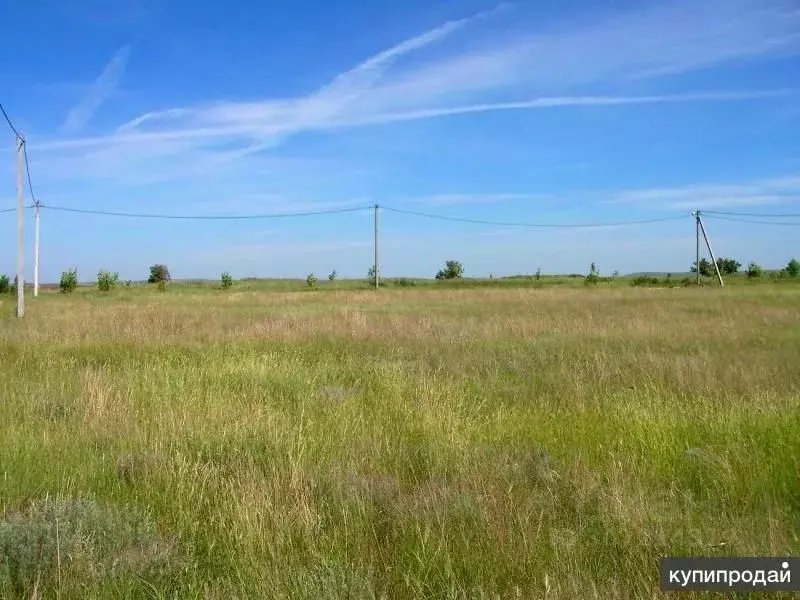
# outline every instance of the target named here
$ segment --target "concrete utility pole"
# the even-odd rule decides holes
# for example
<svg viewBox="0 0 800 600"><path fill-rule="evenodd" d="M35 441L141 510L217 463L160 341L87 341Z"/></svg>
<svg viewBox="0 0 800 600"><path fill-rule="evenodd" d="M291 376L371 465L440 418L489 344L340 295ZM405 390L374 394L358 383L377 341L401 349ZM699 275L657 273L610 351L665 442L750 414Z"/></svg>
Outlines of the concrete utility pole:
<svg viewBox="0 0 800 600"><path fill-rule="evenodd" d="M34 297L38 297L39 287L39 267L40 245L40 207L38 201L36 201L35 208L35 237L34 260Z"/></svg>
<svg viewBox="0 0 800 600"><path fill-rule="evenodd" d="M704 228L702 221L701 221L699 212L698 211L697 221L699 225L701 231L706 243L713 266L714 265L717 276L721 287L724 287L724 283L718 266L711 247L710 242Z"/></svg>
<svg viewBox="0 0 800 600"><path fill-rule="evenodd" d="M696 282L699 287L700 284L700 277L701 277L699 265L700 263L700 210L694 212L696 219L696 264L695 262L696 270Z"/></svg>
<svg viewBox="0 0 800 600"><path fill-rule="evenodd" d="M378 216L379 206L377 203L374 207L374 269L375 289L378 290L379 288L379 281L378 258Z"/></svg>
<svg viewBox="0 0 800 600"><path fill-rule="evenodd" d="M24 210L23 201L23 165L24 139L19 135L17 135L17 287L17 302L16 313L17 317L24 317L24 233L23 214Z"/></svg>

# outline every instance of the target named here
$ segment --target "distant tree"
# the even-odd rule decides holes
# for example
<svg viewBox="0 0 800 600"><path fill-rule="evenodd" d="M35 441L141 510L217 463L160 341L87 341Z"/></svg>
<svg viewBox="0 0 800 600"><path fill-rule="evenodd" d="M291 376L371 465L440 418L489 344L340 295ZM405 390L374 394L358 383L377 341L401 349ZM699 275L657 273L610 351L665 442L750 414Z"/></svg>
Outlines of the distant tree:
<svg viewBox="0 0 800 600"><path fill-rule="evenodd" d="M167 282L171 279L169 271L167 266L162 264L158 264L150 266L150 274L148 279L148 283L156 283Z"/></svg>
<svg viewBox="0 0 800 600"><path fill-rule="evenodd" d="M233 279L230 273L224 271L221 275L221 285L223 289L227 289L233 286Z"/></svg>
<svg viewBox="0 0 800 600"><path fill-rule="evenodd" d="M312 273L307 276L306 280L307 286L311 288L315 288L317 285L317 281L318 283L317 277Z"/></svg>
<svg viewBox="0 0 800 600"><path fill-rule="evenodd" d="M787 264L785 271L788 276L792 277L796 277L800 276L800 261L794 258L792 258Z"/></svg>
<svg viewBox="0 0 800 600"><path fill-rule="evenodd" d="M463 265L459 261L449 260L446 263L444 268L438 271L435 277L436 280L445 280L460 279L463 277L464 269Z"/></svg>
<svg viewBox="0 0 800 600"><path fill-rule="evenodd" d="M74 291L78 284L78 278L77 269L75 268L62 272L59 284L60 291L63 293L70 293Z"/></svg>
<svg viewBox="0 0 800 600"><path fill-rule="evenodd" d="M701 258L700 261L700 275L704 277L711 277L714 273L714 268L713 264L705 258ZM697 273L697 267L696 262L691 265L690 271L693 273Z"/></svg>
<svg viewBox="0 0 800 600"><path fill-rule="evenodd" d="M593 261L590 266L590 271L585 278L585 283L589 285L593 285L599 283L599 271L596 266L596 265Z"/></svg>
<svg viewBox="0 0 800 600"><path fill-rule="evenodd" d="M0 275L0 294L8 294L11 290L10 280L7 275L3 274L4 275Z"/></svg>
<svg viewBox="0 0 800 600"><path fill-rule="evenodd" d="M328 276L328 280L330 281L334 281L336 280L338 275L337 274L336 270L334 269Z"/></svg>
<svg viewBox="0 0 800 600"><path fill-rule="evenodd" d="M717 266L721 274L726 275L731 275L737 273L742 264L731 258L725 258L721 257L716 260Z"/></svg>
<svg viewBox="0 0 800 600"><path fill-rule="evenodd" d="M104 270L100 270L97 277L97 282L98 288L102 291L106 292L111 290L117 283L119 279L119 274L115 272L114 273Z"/></svg>
<svg viewBox="0 0 800 600"><path fill-rule="evenodd" d="M619 272L620 271L616 270L614 271L613 272L612 277L616 278L619 277Z"/></svg>
<svg viewBox="0 0 800 600"><path fill-rule="evenodd" d="M537 281L541 280L542 274L541 275L541 270L542 269L538 268L536 274L535 273L535 278Z"/></svg>
<svg viewBox="0 0 800 600"><path fill-rule="evenodd" d="M752 279L754 278L758 278L762 276L763 270L761 266L754 262L749 262L746 272L747 277Z"/></svg>
<svg viewBox="0 0 800 600"><path fill-rule="evenodd" d="M376 281L376 271L374 266L371 266L368 270L367 274L367 278L369 282L372 286L374 286Z"/></svg>

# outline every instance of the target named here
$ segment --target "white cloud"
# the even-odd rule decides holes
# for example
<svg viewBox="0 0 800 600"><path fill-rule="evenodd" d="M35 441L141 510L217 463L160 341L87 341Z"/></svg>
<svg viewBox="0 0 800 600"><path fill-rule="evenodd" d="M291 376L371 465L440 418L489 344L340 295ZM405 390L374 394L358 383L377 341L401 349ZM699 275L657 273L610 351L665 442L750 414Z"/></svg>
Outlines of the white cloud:
<svg viewBox="0 0 800 600"><path fill-rule="evenodd" d="M84 127L100 107L116 89L125 71L130 55L130 46L126 45L118 50L107 64L86 95L81 102L70 110L62 126L62 131L66 133L76 133Z"/></svg>
<svg viewBox="0 0 800 600"><path fill-rule="evenodd" d="M800 177L788 176L777 178L765 179L735 184L696 184L679 187L640 189L617 193L609 202L616 203L641 205L653 209L714 209L718 208L775 205L800 202Z"/></svg>

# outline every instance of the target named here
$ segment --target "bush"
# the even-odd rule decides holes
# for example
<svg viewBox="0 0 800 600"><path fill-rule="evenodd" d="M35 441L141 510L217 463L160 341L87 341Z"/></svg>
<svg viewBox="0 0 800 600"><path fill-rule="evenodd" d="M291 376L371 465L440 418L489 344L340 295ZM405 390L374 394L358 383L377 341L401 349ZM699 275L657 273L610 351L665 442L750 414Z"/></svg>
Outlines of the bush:
<svg viewBox="0 0 800 600"><path fill-rule="evenodd" d="M337 278L337 274L336 270L333 270L328 276L328 280L331 281L335 281Z"/></svg>
<svg viewBox="0 0 800 600"><path fill-rule="evenodd" d="M700 275L704 277L710 277L714 275L714 268L713 264L705 258L700 259ZM695 261L690 268L690 272L695 273L697 272L697 266Z"/></svg>
<svg viewBox="0 0 800 600"><path fill-rule="evenodd" d="M148 278L148 283L155 283L166 282L170 281L171 277L167 266L160 264L150 266L150 274Z"/></svg>
<svg viewBox="0 0 800 600"><path fill-rule="evenodd" d="M165 292L167 288L166 281L167 280L161 280L157 282L157 287L158 291L163 292Z"/></svg>
<svg viewBox="0 0 800 600"><path fill-rule="evenodd" d="M463 277L464 269L463 265L459 261L449 260L446 263L444 268L438 271L435 277L436 280L447 280L460 279Z"/></svg>
<svg viewBox="0 0 800 600"><path fill-rule="evenodd" d="M7 275L0 275L0 294L5 294L10 293L11 289L10 280Z"/></svg>
<svg viewBox="0 0 800 600"><path fill-rule="evenodd" d="M748 265L746 272L747 277L752 279L754 278L758 278L762 276L763 270L761 266L751 261Z"/></svg>
<svg viewBox="0 0 800 600"><path fill-rule="evenodd" d="M541 280L542 275L541 273L541 269L539 268L536 273L535 276L535 278L537 281Z"/></svg>
<svg viewBox="0 0 800 600"><path fill-rule="evenodd" d="M367 278L370 284L370 285L374 287L376 282L376 278L375 267L373 266L368 269L367 276ZM380 279L377 284L382 285L380 281Z"/></svg>
<svg viewBox="0 0 800 600"><path fill-rule="evenodd" d="M315 288L317 285L318 280L316 276L312 273L307 276L306 280L307 286L311 288Z"/></svg>
<svg viewBox="0 0 800 600"><path fill-rule="evenodd" d="M600 278L599 276L599 272L594 262L592 262L590 268L590 272L585 278L585 284L590 285L595 285L599 282Z"/></svg>
<svg viewBox="0 0 800 600"><path fill-rule="evenodd" d="M32 590L51 590L60 588L60 569L64 570L74 578L90 584L103 584L107 587L112 578L127 578L139 576L162 584L188 566L174 537L164 535L155 521L143 513L131 508L102 504L93 500L55 497L47 497L32 501L22 510L6 507L0 521L0 597L39 597ZM76 597L70 592L64 596Z"/></svg>
<svg viewBox="0 0 800 600"><path fill-rule="evenodd" d="M392 281L393 285L401 287L412 287L416 285L416 282L413 280L405 278L399 278Z"/></svg>
<svg viewBox="0 0 800 600"><path fill-rule="evenodd" d="M800 263L797 259L792 258L787 264L785 271L788 276L792 277L796 277L800 276Z"/></svg>
<svg viewBox="0 0 800 600"><path fill-rule="evenodd" d="M658 278L644 275L641 275L634 278L631 282L631 286L657 286L660 282Z"/></svg>
<svg viewBox="0 0 800 600"><path fill-rule="evenodd" d="M221 284L223 289L227 289L233 286L233 279L231 275L227 272L223 272L221 275Z"/></svg>
<svg viewBox="0 0 800 600"><path fill-rule="evenodd" d="M717 267L722 275L732 275L738 272L739 268L743 265L731 258L723 258L721 257L716 260Z"/></svg>
<svg viewBox="0 0 800 600"><path fill-rule="evenodd" d="M118 273L112 273L106 270L102 270L98 272L97 280L98 288L102 291L106 292L111 290L115 286L119 279Z"/></svg>
<svg viewBox="0 0 800 600"><path fill-rule="evenodd" d="M63 293L70 293L74 291L78 284L78 280L77 269L73 269L75 268L62 272L59 284L60 291Z"/></svg>

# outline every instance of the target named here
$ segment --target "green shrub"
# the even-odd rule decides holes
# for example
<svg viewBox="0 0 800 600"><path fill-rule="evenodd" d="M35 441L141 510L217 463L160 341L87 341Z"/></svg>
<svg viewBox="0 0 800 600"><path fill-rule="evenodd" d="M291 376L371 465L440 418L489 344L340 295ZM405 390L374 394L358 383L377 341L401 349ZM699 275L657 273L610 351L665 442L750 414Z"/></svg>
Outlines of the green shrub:
<svg viewBox="0 0 800 600"><path fill-rule="evenodd" d="M74 291L78 284L78 278L77 269L75 268L62 272L59 284L60 291L63 293L70 293Z"/></svg>
<svg viewBox="0 0 800 600"><path fill-rule="evenodd" d="M438 271L435 277L436 280L445 280L462 279L464 271L463 265L459 261L451 260L447 260L444 268Z"/></svg>
<svg viewBox="0 0 800 600"><path fill-rule="evenodd" d="M120 278L117 272L112 273L105 270L100 270L97 277L97 282L98 288L102 291L107 292L114 288Z"/></svg>
<svg viewBox="0 0 800 600"><path fill-rule="evenodd" d="M233 279L229 272L223 272L221 275L221 284L223 289L227 289L233 286Z"/></svg>
<svg viewBox="0 0 800 600"><path fill-rule="evenodd" d="M0 275L0 294L5 294L10 293L11 289L10 280L7 275Z"/></svg>
<svg viewBox="0 0 800 600"><path fill-rule="evenodd" d="M335 281L337 278L337 274L336 270L333 270L328 276L328 280L331 281Z"/></svg>
<svg viewBox="0 0 800 600"><path fill-rule="evenodd" d="M318 280L316 276L312 273L308 275L306 279L306 283L309 288L314 288L317 286Z"/></svg>
<svg viewBox="0 0 800 600"><path fill-rule="evenodd" d="M786 274L790 277L796 277L800 276L800 261L793 258L787 263L785 270Z"/></svg>
<svg viewBox="0 0 800 600"><path fill-rule="evenodd" d="M655 286L659 285L659 279L655 277L645 275L641 275L634 278L631 282L631 286Z"/></svg>
<svg viewBox="0 0 800 600"><path fill-rule="evenodd" d="M413 280L404 278L393 279L392 284L401 287L412 287L416 285L416 282Z"/></svg>
<svg viewBox="0 0 800 600"><path fill-rule="evenodd" d="M754 262L749 262L746 272L747 277L752 279L761 277L763 273L763 270L761 266Z"/></svg>
<svg viewBox="0 0 800 600"><path fill-rule="evenodd" d="M171 277L167 266L162 264L158 264L150 266L150 274L148 278L148 283L157 283L170 281Z"/></svg>
<svg viewBox="0 0 800 600"><path fill-rule="evenodd" d="M139 512L130 509L100 504L92 500L48 497L33 502L23 510L6 509L0 521L0 597L38 597L32 590L49 591L57 589L62 571L87 583L101 584L120 577L134 579L142 577L157 581L184 568L186 564L179 554L176 542L160 533L155 522Z"/></svg>
<svg viewBox="0 0 800 600"><path fill-rule="evenodd" d="M590 267L590 271L588 275L586 275L585 280L585 284L590 285L595 285L600 282L599 271L593 261Z"/></svg>

